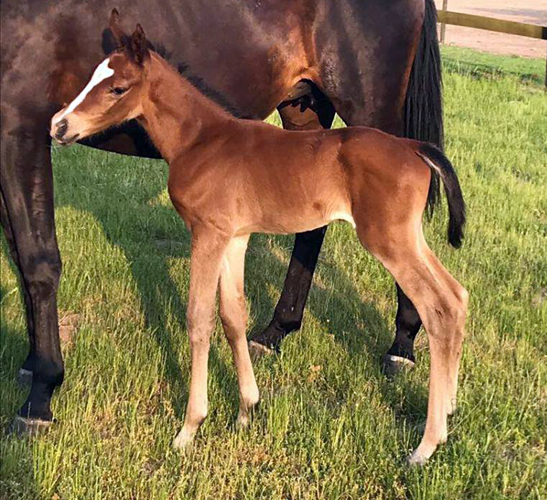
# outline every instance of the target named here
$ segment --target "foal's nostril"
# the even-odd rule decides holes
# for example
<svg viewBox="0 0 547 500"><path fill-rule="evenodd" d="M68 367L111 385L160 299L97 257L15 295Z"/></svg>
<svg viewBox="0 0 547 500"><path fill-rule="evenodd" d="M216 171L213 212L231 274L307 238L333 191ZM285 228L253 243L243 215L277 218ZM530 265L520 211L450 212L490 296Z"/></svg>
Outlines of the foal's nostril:
<svg viewBox="0 0 547 500"><path fill-rule="evenodd" d="M55 138L60 139L66 134L68 127L68 123L66 119L63 119L57 123L56 127L57 127L55 135Z"/></svg>

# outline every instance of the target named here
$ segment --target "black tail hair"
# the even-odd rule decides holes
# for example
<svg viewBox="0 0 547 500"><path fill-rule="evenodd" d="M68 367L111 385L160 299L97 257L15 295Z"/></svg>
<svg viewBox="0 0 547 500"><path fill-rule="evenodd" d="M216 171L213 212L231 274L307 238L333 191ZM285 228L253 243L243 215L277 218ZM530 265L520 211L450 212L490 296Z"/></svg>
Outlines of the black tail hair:
<svg viewBox="0 0 547 500"><path fill-rule="evenodd" d="M448 238L451 245L456 248L460 248L463 237L463 230L466 220L466 210L462 192L456 173L451 163L441 150L437 146L427 143L422 143L416 153L427 163L431 170L431 176L437 178L437 186L439 183L439 176L443 184L447 198L449 213Z"/></svg>
<svg viewBox="0 0 547 500"><path fill-rule="evenodd" d="M405 137L435 144L442 150L443 146L442 76L441 71L441 60L437 35L437 13L434 0L425 0L425 14L418 47L411 71L404 107L404 133ZM430 185L427 206L429 214L431 214L439 198L439 185L437 177L433 176Z"/></svg>

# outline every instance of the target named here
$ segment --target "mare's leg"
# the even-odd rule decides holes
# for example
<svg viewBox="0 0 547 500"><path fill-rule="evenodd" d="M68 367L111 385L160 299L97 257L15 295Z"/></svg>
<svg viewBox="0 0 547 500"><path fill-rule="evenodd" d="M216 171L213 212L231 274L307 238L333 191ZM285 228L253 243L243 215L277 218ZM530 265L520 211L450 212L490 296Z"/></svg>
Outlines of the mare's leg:
<svg viewBox="0 0 547 500"><path fill-rule="evenodd" d="M397 13L391 14L389 24L383 22L385 14L382 8L372 9L365 3L354 12L337 8L334 3L329 19L333 22L345 26L355 26L337 37L332 37L328 29L318 34L318 51L321 55L321 67L326 83L324 90L331 100L340 116L348 126L370 126L398 136L405 135L403 108L412 66L422 26L423 4L410 0L404 0L399 6ZM413 349L415 337L421 326L421 321L415 307L402 290L397 286L398 307L396 321L396 334L394 342L384 359L384 366L389 374L395 373L403 366L412 366L415 362ZM423 113L423 121L429 121L428 113ZM359 52L353 51L351 47L360 47ZM339 75L334 80L331 75ZM417 75L423 79L426 75Z"/></svg>
<svg viewBox="0 0 547 500"><path fill-rule="evenodd" d="M55 233L53 197L53 184L49 143L47 136L47 116L38 108L32 118L21 117L12 107L2 109L2 134L0 142L0 207L1 220L14 262L19 270L26 308L30 346L30 351L23 367L25 376L32 374L32 383L30 393L13 423L13 429L17 431L32 431L52 422L50 402L54 389L62 383L64 371L59 339L56 297L61 270L61 263Z"/></svg>
<svg viewBox="0 0 547 500"><path fill-rule="evenodd" d="M410 463L423 464L433 453L439 444L447 439L447 416L453 411L457 386L456 382L463 338L468 296L466 290L455 280L448 273L427 246L422 236L399 237L397 241L387 241L379 238L379 232L369 230L364 223L358 230L360 240L387 268L405 293L415 305L422 319L428 336L431 356L428 409L425 431L419 446L410 457Z"/></svg>
<svg viewBox="0 0 547 500"><path fill-rule="evenodd" d="M396 325L396 333L394 341L384 358L384 366L385 372L389 375L394 375L404 367L413 367L415 363L414 350L414 342L417 334L421 327L422 323L418 313L415 307L402 290L398 283L396 284L398 304L395 323Z"/></svg>
<svg viewBox="0 0 547 500"><path fill-rule="evenodd" d="M27 329L29 340L29 353L18 373L18 381L21 386L25 387L30 385L32 381L32 372L35 360L35 341L34 324L32 310L32 303L27 289L22 281L22 292L24 301L27 324ZM18 256L17 247L11 226L10 220L0 184L0 222L6 238L11 256L18 270L21 274L21 265Z"/></svg>
<svg viewBox="0 0 547 500"><path fill-rule="evenodd" d="M247 314L244 291L244 270L245 256L249 235L233 238L230 243L223 258L220 276L220 315L226 337L231 348L238 376L240 403L238 419L238 425L245 426L249 423L249 412L259 399L259 393L254 374L249 352L246 335Z"/></svg>
<svg viewBox="0 0 547 500"><path fill-rule="evenodd" d="M262 331L251 336L250 347L255 355L273 349L278 349L282 339L291 332L300 329L304 309L308 295L317 261L326 231L326 226L317 230L296 234L295 243L281 296L275 310L273 318L269 325ZM332 105L324 96L318 95L316 103L316 112L308 108L302 113L298 107L287 106L279 110L284 128L291 130L305 130L323 128L330 128L335 113Z"/></svg>
<svg viewBox="0 0 547 500"><path fill-rule="evenodd" d="M196 228L192 227L192 246L189 297L187 313L187 324L191 353L191 377L188 403L183 427L174 441L173 446L177 448L184 448L192 442L197 431L207 415L207 370L210 341L210 336L214 326L215 306L215 301L222 259L230 239L209 228Z"/></svg>

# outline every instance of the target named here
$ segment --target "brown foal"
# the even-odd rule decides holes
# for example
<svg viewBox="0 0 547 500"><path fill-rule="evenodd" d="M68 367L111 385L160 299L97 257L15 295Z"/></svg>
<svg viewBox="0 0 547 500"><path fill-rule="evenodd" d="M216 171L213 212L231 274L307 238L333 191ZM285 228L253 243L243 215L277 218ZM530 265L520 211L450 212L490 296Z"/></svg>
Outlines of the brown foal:
<svg viewBox="0 0 547 500"><path fill-rule="evenodd" d="M293 233L313 230L340 218L353 224L361 243L386 267L418 310L428 335L431 354L431 366L427 420L423 439L409 461L423 463L447 437L447 415L454 412L468 293L447 271L426 244L422 230L422 219L432 178L443 180L450 212L449 239L454 246L460 245L465 217L462 194L452 166L440 151L428 144L402 139L365 127L315 131L286 131L261 122L238 120L202 94L154 51L149 50L142 28L138 26L126 48L114 53L96 68L91 80L78 97L51 119L51 136L66 145L129 119L138 118L169 165L168 187L171 200L192 234L191 273L187 321L192 360L190 392L184 425L174 442L176 448L190 444L207 413L207 368L210 337L213 327L217 288L220 284L220 318L233 355L239 381L240 405L238 424L245 425L259 397L246 339L247 314L244 293L244 259L250 233Z"/></svg>

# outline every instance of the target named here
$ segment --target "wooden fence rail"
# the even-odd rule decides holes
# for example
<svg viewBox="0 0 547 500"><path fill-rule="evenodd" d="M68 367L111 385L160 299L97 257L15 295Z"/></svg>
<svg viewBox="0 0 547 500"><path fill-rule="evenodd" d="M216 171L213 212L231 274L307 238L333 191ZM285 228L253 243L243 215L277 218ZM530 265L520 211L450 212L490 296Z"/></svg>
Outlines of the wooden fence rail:
<svg viewBox="0 0 547 500"><path fill-rule="evenodd" d="M497 32L538 39L547 40L547 26L542 26L533 24L517 22L487 17L444 10L438 10L438 20L441 24L441 41L444 41L444 26L448 24ZM545 86L547 90L547 58L546 60ZM443 8L446 8L447 0L443 1Z"/></svg>

